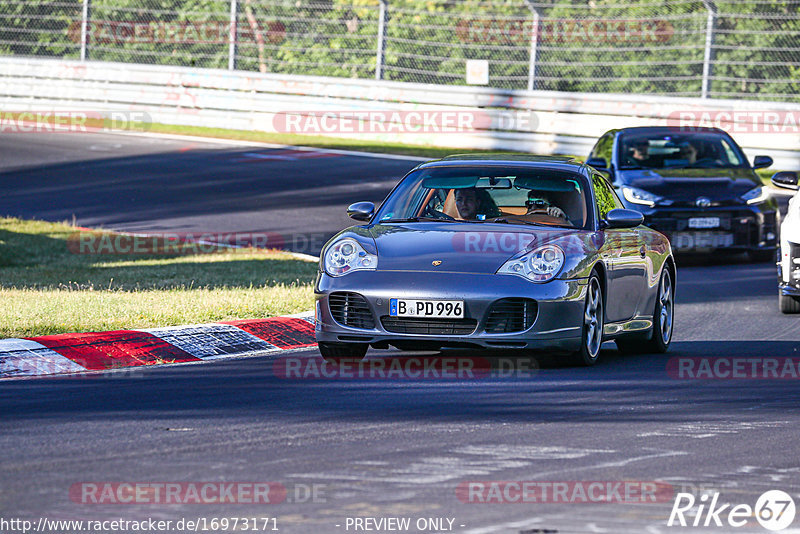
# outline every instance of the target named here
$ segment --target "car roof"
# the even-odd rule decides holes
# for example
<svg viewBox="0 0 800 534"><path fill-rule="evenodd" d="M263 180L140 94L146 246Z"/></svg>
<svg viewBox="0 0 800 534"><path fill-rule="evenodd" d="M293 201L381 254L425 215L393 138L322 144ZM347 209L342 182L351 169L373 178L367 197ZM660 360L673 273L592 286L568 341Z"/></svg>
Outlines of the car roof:
<svg viewBox="0 0 800 534"><path fill-rule="evenodd" d="M630 133L650 133L654 134L681 133L713 133L727 135L727 134L724 130L714 127L688 126L645 126L643 127L630 127L613 130L611 131L617 134Z"/></svg>
<svg viewBox="0 0 800 534"><path fill-rule="evenodd" d="M540 168L567 170L579 173L584 169L585 164L569 156L541 156L526 154L484 153L476 154L457 154L421 164L418 168L444 167L465 165L472 166L495 166L504 165L517 167Z"/></svg>

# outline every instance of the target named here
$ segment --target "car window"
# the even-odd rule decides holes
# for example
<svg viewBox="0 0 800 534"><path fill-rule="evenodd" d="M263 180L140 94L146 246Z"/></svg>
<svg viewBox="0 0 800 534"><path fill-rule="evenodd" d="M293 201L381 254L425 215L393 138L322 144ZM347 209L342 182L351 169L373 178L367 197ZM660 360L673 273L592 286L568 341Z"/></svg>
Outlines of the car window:
<svg viewBox="0 0 800 534"><path fill-rule="evenodd" d="M742 162L733 149L723 138L721 141L721 145L724 151L725 158L732 166L736 166L741 165Z"/></svg>
<svg viewBox="0 0 800 534"><path fill-rule="evenodd" d="M619 142L619 154L620 168L719 168L742 167L745 161L740 149L722 134L715 132L686 132L678 130L674 132L663 131L649 132L632 132L621 134Z"/></svg>
<svg viewBox="0 0 800 534"><path fill-rule="evenodd" d="M526 223L579 228L586 228L589 220L589 185L585 177L574 172L551 169L496 167L434 167L415 171L405 178L381 207L377 215L377 221L417 219L431 220L482 222L501 218L511 223Z"/></svg>
<svg viewBox="0 0 800 534"><path fill-rule="evenodd" d="M599 219L605 219L610 210L620 208L624 206L613 189L604 177L598 174L592 174L592 181L595 194L597 211Z"/></svg>
<svg viewBox="0 0 800 534"><path fill-rule="evenodd" d="M607 164L611 164L613 143L614 137L613 133L605 133L598 141L593 148L590 155L591 158L601 158L605 159Z"/></svg>

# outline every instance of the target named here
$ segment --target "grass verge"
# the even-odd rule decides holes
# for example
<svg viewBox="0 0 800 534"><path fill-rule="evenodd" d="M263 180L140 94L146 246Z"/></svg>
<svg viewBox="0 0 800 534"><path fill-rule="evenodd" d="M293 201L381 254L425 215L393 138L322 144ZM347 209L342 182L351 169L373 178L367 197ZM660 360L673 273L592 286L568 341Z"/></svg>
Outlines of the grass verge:
<svg viewBox="0 0 800 534"><path fill-rule="evenodd" d="M421 145L398 142L343 138L283 133L273 133L204 127L170 125L154 123L147 126L140 131L156 133L175 134L249 141L284 145L299 146L333 149L415 156L425 158L436 159L454 154L477 153L484 153L488 150L461 148L451 148ZM497 150L488 152L505 153L510 153L510 151Z"/></svg>
<svg viewBox="0 0 800 534"><path fill-rule="evenodd" d="M313 283L317 263L298 260L285 253L255 249L229 249L206 253L182 253L138 255L106 254L78 254L70 244L78 231L68 224L0 218L0 333L0 337L23 337L60 333L142 328L252 318L261 318L310 310L313 305Z"/></svg>

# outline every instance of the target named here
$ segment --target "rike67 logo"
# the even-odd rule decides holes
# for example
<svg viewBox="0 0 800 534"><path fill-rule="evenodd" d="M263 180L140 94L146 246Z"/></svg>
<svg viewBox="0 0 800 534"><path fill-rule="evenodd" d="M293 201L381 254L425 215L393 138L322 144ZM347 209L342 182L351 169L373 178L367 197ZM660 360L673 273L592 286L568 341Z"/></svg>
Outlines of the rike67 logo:
<svg viewBox="0 0 800 534"><path fill-rule="evenodd" d="M713 495L703 494L699 499L689 493L677 493L669 518L666 526L693 527L747 527L753 516L763 528L773 531L783 530L790 526L794 520L796 511L794 501L790 495L780 490L771 490L762 494L756 501L755 506L720 502L720 495L717 491Z"/></svg>

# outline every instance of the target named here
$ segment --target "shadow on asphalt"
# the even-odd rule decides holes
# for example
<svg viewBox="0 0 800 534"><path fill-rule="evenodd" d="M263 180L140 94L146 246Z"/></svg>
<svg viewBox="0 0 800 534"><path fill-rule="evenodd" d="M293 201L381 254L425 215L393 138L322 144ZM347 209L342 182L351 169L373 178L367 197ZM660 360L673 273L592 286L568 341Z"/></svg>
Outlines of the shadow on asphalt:
<svg viewBox="0 0 800 534"><path fill-rule="evenodd" d="M465 421L549 422L561 420L596 422L645 421L685 421L694 413L698 418L713 416L722 405L727 410L748 410L756 406L777 413L798 408L796 382L792 380L678 380L667 374L667 360L680 356L800 356L796 341L752 341L748 342L676 342L667 355L624 356L613 349L604 349L600 363L588 369L550 365L521 377L470 379L287 379L279 378L274 368L281 357L298 357L302 363L323 363L317 351L311 351L206 364L131 370L103 375L3 382L0 386L0 408L6 421L28 418L82 418L106 420L153 418L224 416L287 419L300 421L312 419L389 421L396 420ZM371 351L367 358L401 356L397 351Z"/></svg>

